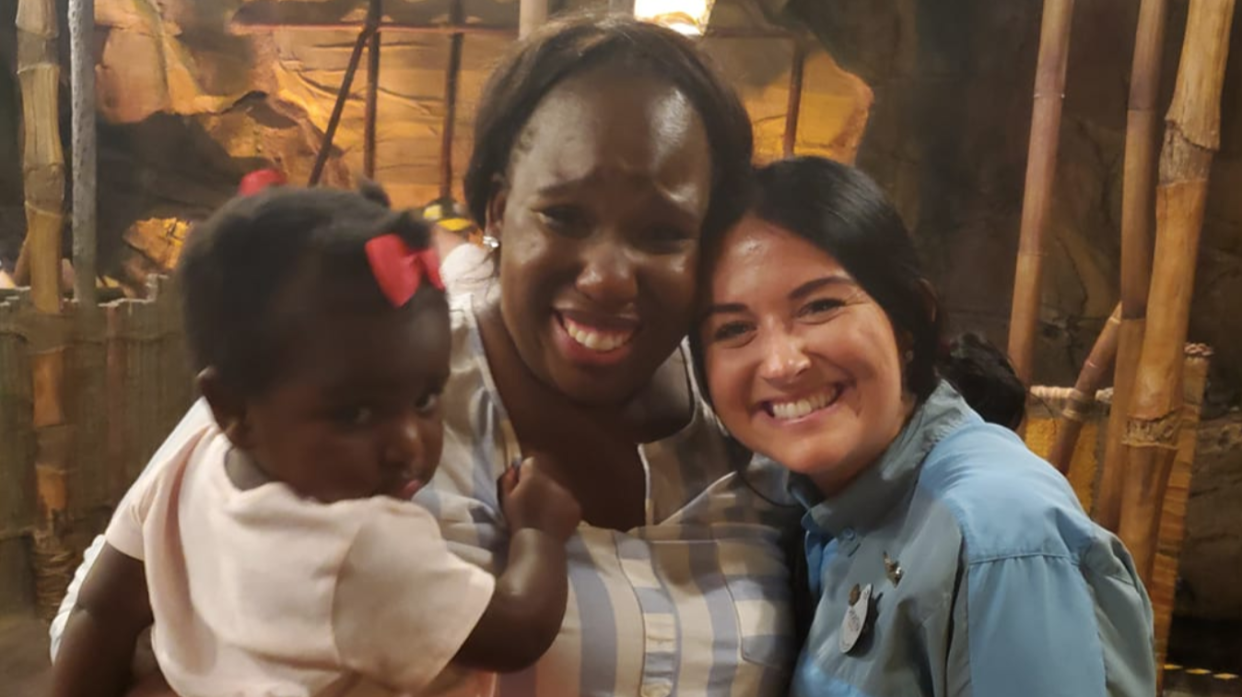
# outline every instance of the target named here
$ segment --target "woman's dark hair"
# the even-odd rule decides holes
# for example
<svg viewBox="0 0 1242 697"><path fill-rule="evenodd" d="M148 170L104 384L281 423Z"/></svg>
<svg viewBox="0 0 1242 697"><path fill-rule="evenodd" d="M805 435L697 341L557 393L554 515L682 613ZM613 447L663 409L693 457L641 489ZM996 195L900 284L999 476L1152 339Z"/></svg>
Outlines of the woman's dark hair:
<svg viewBox="0 0 1242 697"><path fill-rule="evenodd" d="M196 372L214 366L223 381L246 396L260 393L276 380L290 342L289 323L277 307L301 294L305 303L322 303L328 293L342 302L352 302L351 311L391 308L378 287L366 257L365 246L370 239L387 233L399 234L412 249L427 248L430 238L428 225L408 211L391 211L387 195L377 185L367 184L360 193L328 189L272 188L253 196L234 198L192 229L179 259L177 273L189 351ZM357 283L361 293L332 293ZM320 295L309 291L324 284L331 286ZM441 292L424 283L429 292Z"/></svg>
<svg viewBox="0 0 1242 697"><path fill-rule="evenodd" d="M581 16L550 23L516 44L493 72L484 89L475 116L474 149L463 183L470 214L480 226L486 225L487 206L506 176L517 141L536 107L553 88L571 76L598 68L618 68L645 74L673 85L691 101L703 122L709 142L713 174L709 206L704 223L705 233L729 227L743 213L743 197L754 151L750 118L735 91L713 68L691 40L667 28L620 15L603 17Z"/></svg>
<svg viewBox="0 0 1242 697"><path fill-rule="evenodd" d="M1024 413L1026 393L1004 354L977 335L968 335L952 346L944 342L945 316L924 273L914 245L903 221L877 184L860 171L843 164L819 157L799 157L782 160L756 170L748 213L810 242L836 259L885 312L897 332L909 338L911 354L905 382L921 403L931 394L942 377L952 383L987 421L1016 427ZM703 239L704 279L720 254L724 233ZM690 333L697 356L703 355L697 331Z"/></svg>

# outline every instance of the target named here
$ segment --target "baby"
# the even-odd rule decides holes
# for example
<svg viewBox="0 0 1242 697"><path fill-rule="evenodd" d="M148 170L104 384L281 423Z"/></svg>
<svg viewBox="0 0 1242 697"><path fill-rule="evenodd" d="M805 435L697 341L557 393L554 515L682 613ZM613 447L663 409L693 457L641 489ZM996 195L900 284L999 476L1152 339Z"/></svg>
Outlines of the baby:
<svg viewBox="0 0 1242 697"><path fill-rule="evenodd" d="M124 694L136 638L153 621L153 650L166 681L180 697L304 697L345 694L361 683L412 695L424 690L451 661L489 671L519 670L537 661L559 632L567 598L565 543L581 519L578 503L531 459L498 482L511 534L507 569L498 578L453 556L430 513L408 500L434 476L444 436L438 399L450 374L449 314L427 225L409 213L393 212L379 189L363 193L279 187L230 202L192 232L179 263L185 327L200 390L215 417L169 456L153 462L120 505L105 535L107 545L82 586L54 668L54 697Z"/></svg>

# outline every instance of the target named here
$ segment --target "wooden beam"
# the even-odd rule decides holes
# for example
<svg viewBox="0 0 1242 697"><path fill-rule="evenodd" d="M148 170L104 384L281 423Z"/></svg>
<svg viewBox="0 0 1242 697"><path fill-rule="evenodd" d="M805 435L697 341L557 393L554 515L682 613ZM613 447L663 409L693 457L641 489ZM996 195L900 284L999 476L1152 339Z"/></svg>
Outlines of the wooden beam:
<svg viewBox="0 0 1242 697"><path fill-rule="evenodd" d="M1125 149L1121 228L1121 312L1112 406L1109 417L1094 517L1101 525L1114 532L1118 530L1125 463L1127 454L1123 439L1146 324L1147 298L1150 283L1157 156L1160 128L1157 107L1168 11L1168 0L1141 0L1132 67Z"/></svg>
<svg viewBox="0 0 1242 697"><path fill-rule="evenodd" d="M440 199L445 200L451 198L454 177L452 149L455 131L458 85L464 37L460 32L451 36L449 58L445 76L445 111L442 126L440 161ZM454 24L460 24L462 20L461 0L452 0L451 11L451 18Z"/></svg>
<svg viewBox="0 0 1242 697"><path fill-rule="evenodd" d="M1029 386L1032 380L1034 352L1040 312L1043 248L1043 236L1046 228L1056 167L1074 0L1045 0L1044 4L1036 76L1019 244L1013 292L1008 350L1018 377Z"/></svg>
<svg viewBox="0 0 1242 697"><path fill-rule="evenodd" d="M471 35L515 36L518 32L518 27L443 24L437 25L418 25L395 22L383 22L378 26L378 31L391 34L452 35L456 34ZM275 31L340 31L361 32L367 29L366 22L316 23L286 23L263 21L235 20L229 24L232 32L239 35L266 34Z"/></svg>
<svg viewBox="0 0 1242 697"><path fill-rule="evenodd" d="M1220 108L1235 0L1190 0L1181 58L1159 166L1159 184L1156 197L1156 237L1145 331L1124 440L1129 449L1121 506L1119 536L1132 554L1135 566L1146 586L1150 585L1164 498L1178 445L1181 418L1184 353L1200 239L1204 219L1211 166L1220 143Z"/></svg>
<svg viewBox="0 0 1242 697"><path fill-rule="evenodd" d="M790 81L784 137L783 152L785 157L792 157L795 153L801 101L802 101L803 80L806 58L806 49L804 44L800 41L795 44L791 68Z"/></svg>
<svg viewBox="0 0 1242 697"><path fill-rule="evenodd" d="M364 26L364 29L358 36L353 49L336 102L325 131L325 136L308 182L309 187L318 185L330 154L333 141L342 116L345 104L348 99L352 84L365 47L374 28Z"/></svg>
<svg viewBox="0 0 1242 697"><path fill-rule="evenodd" d="M97 301L96 285L97 271L96 267L97 237L96 232L97 192L96 169L97 161L94 46L95 0L70 0L68 13L70 39L72 106L72 219L75 296L79 310L94 313Z"/></svg>
<svg viewBox="0 0 1242 697"><path fill-rule="evenodd" d="M375 179L376 138L378 101L378 86L380 66L381 42L381 31L371 31L368 46L368 62L367 85L364 122L364 175L369 179ZM377 27L382 19L382 0L370 0L369 10L371 17L368 26Z"/></svg>
<svg viewBox="0 0 1242 697"><path fill-rule="evenodd" d="M519 37L524 37L547 22L548 13L548 0L520 0L519 11Z"/></svg>

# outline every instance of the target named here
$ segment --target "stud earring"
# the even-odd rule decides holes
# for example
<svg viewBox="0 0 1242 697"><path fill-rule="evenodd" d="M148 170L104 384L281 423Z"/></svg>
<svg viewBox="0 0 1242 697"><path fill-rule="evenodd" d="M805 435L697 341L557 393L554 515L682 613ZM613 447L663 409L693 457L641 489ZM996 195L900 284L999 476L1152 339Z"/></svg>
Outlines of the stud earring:
<svg viewBox="0 0 1242 697"><path fill-rule="evenodd" d="M906 350L903 355L904 363L909 363L913 362L914 354L913 350Z"/></svg>

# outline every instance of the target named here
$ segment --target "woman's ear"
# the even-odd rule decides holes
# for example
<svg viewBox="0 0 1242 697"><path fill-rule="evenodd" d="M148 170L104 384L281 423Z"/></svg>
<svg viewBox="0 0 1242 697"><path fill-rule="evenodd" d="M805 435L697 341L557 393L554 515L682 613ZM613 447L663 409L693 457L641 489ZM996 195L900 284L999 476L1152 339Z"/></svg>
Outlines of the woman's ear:
<svg viewBox="0 0 1242 697"><path fill-rule="evenodd" d="M217 424L221 430L235 446L243 450L250 449L252 434L248 426L246 399L223 380L216 368L209 366L198 374L196 381L198 389L208 403Z"/></svg>
<svg viewBox="0 0 1242 697"><path fill-rule="evenodd" d="M494 191L488 203L486 210L486 221L484 221L484 234L492 237L499 241L502 235L503 225L507 203L508 191L508 183L498 176L494 183Z"/></svg>

